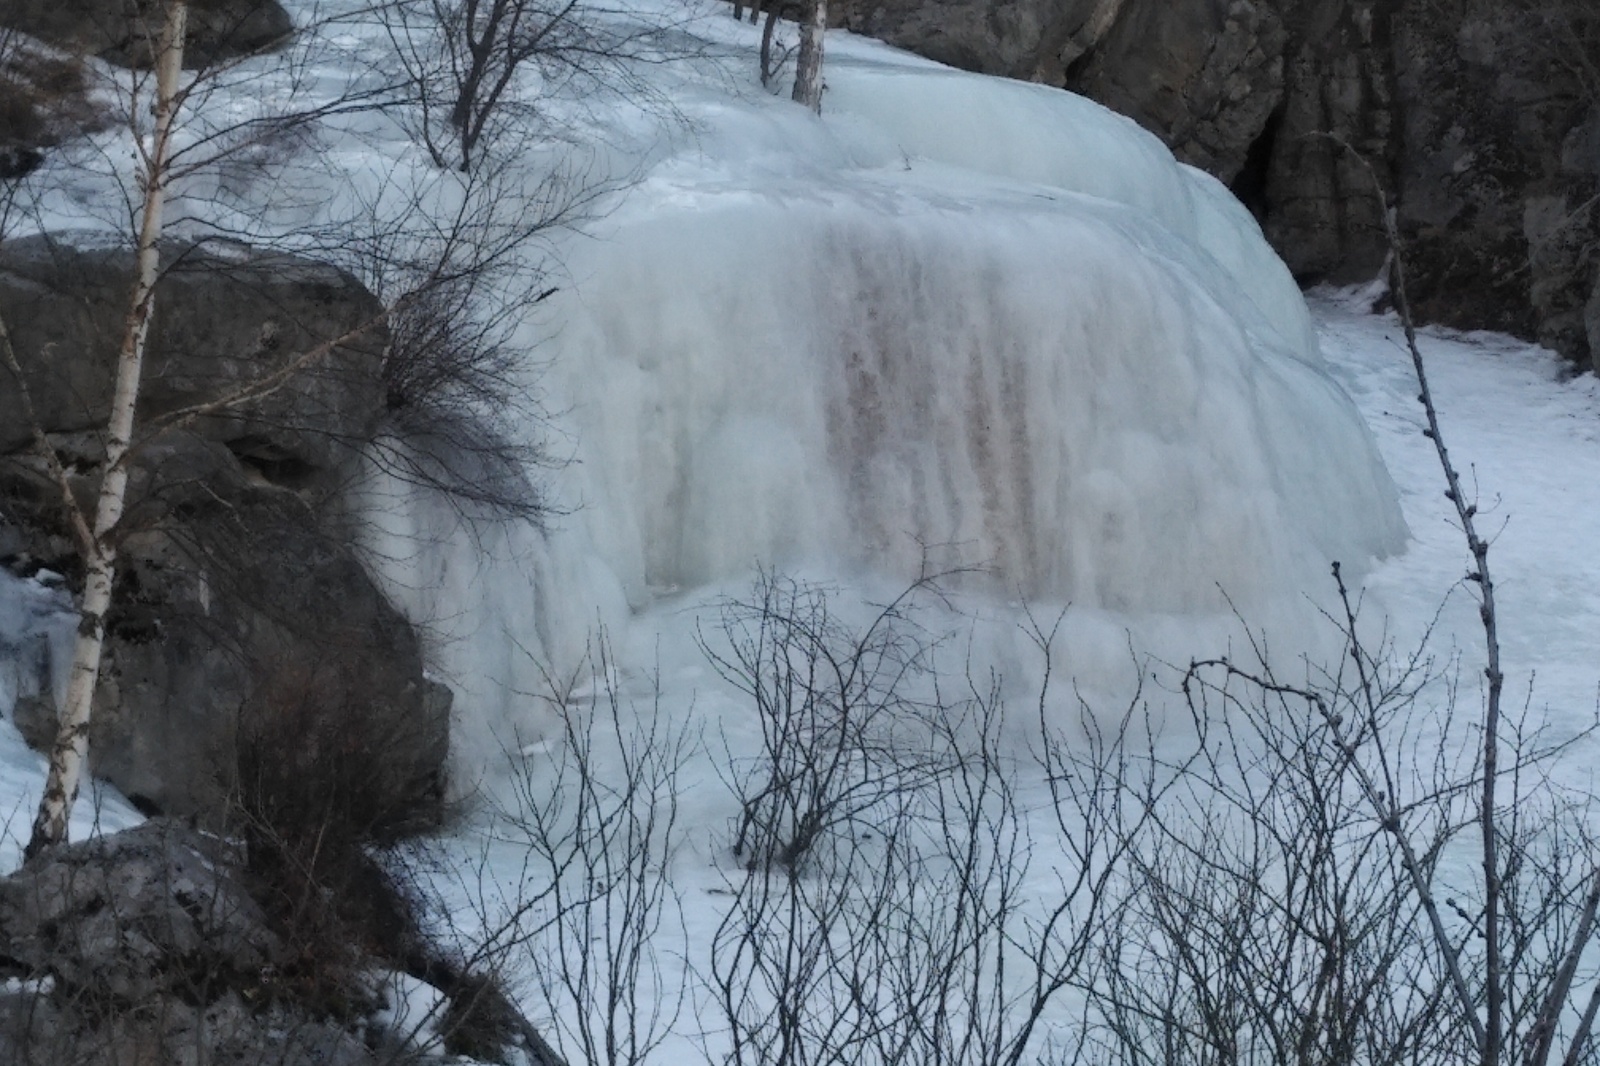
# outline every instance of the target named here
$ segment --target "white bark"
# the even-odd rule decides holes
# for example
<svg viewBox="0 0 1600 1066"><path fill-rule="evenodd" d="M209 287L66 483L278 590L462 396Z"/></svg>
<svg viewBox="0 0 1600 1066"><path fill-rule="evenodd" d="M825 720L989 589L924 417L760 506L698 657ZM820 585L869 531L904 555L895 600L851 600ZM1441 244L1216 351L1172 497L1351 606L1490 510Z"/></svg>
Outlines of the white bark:
<svg viewBox="0 0 1600 1066"><path fill-rule="evenodd" d="M820 114L823 84L821 75L824 35L827 23L827 0L811 0L807 17L802 33L797 61L796 77L792 99Z"/></svg>
<svg viewBox="0 0 1600 1066"><path fill-rule="evenodd" d="M125 458L131 444L145 348L159 268L158 242L161 234L172 126L177 108L188 0L171 0L156 59L155 127L152 142L143 160L144 195L135 280L130 294L113 398L106 431L106 454L90 542L85 552L85 587L66 703L59 711L58 733L50 756L49 774L25 853L29 858L42 849L64 841L71 809L79 790L87 749L90 717L103 646L105 617L111 602L116 556L116 532L122 516L128 480Z"/></svg>

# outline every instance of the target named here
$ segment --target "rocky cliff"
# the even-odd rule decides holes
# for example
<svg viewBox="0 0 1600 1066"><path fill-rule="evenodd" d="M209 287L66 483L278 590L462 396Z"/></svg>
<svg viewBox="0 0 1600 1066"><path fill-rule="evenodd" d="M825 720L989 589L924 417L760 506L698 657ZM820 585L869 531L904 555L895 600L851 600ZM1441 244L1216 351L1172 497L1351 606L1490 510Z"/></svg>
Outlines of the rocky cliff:
<svg viewBox="0 0 1600 1066"><path fill-rule="evenodd" d="M437 798L447 746L449 692L424 677L419 637L373 583L354 551L340 492L357 448L374 433L386 402L381 370L387 333L380 303L350 276L327 266L233 247L173 246L165 248L166 272L151 325L128 502L122 525L118 582L91 729L91 769L152 809L212 816L242 784L237 775L253 746L286 742L294 759L332 745L378 746L395 757L396 790ZM0 562L27 573L41 566L76 579L78 569L58 493L31 444L34 417L64 461L82 505L91 508L124 302L134 266L130 250L38 236L0 244L0 309L29 387L33 419L9 373L0 368ZM347 339L269 394L192 421L170 417L190 404L229 394L324 340ZM17 704L17 725L37 747L54 736L54 705L47 694Z"/></svg>
<svg viewBox="0 0 1600 1066"><path fill-rule="evenodd" d="M1397 199L1420 311L1432 319L1467 328L1494 328L1536 337L1589 367L1600 355L1600 6L1586 0L849 0L839 17L850 27L958 66L1067 87L1129 115L1157 134L1183 159L1220 177L1258 214L1268 237L1304 282L1365 280L1381 270L1385 254L1370 177L1348 149L1368 158Z"/></svg>

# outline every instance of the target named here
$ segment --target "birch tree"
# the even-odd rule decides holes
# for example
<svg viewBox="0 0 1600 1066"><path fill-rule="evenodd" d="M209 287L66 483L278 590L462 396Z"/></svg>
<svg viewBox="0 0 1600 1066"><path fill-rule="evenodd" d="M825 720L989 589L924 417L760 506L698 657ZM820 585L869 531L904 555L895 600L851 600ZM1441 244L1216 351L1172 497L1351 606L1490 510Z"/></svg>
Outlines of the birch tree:
<svg viewBox="0 0 1600 1066"><path fill-rule="evenodd" d="M85 585L66 701L59 711L60 727L50 755L47 781L25 851L25 858L64 840L70 811L79 791L87 749L91 707L99 673L105 633L105 618L112 600L117 548L115 535L123 514L128 482L128 462L150 321L153 312L175 116L182 102L181 78L188 0L173 0L168 7L155 53L154 124L147 138L138 138L138 168L143 197L134 280L127 303L111 409L105 435L105 460L92 520L78 504L64 471L34 420L41 449L53 467L85 567ZM8 342L4 350L20 384L23 379Z"/></svg>

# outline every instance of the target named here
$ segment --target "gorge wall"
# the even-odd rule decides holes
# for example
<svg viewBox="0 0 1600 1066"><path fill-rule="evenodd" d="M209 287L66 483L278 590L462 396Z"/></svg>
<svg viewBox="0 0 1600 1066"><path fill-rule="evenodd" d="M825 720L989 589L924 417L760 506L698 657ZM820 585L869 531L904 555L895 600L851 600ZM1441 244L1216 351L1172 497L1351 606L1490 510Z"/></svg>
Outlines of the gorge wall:
<svg viewBox="0 0 1600 1066"><path fill-rule="evenodd" d="M1395 192L1418 311L1429 319L1464 328L1490 328L1537 338L1589 368L1600 356L1600 7L1587 0L848 0L839 18L849 28L967 69L1063 86L1121 111L1161 137L1180 158L1224 180L1258 216L1268 237L1302 283L1368 280L1382 269L1386 251L1371 178L1339 140L1372 161L1385 185Z"/></svg>

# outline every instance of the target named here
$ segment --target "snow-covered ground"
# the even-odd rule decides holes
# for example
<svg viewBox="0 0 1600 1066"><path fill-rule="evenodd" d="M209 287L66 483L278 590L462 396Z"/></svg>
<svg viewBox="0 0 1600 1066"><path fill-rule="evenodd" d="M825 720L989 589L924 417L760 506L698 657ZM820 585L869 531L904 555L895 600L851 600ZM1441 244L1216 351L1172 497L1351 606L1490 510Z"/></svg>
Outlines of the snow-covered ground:
<svg viewBox="0 0 1600 1066"><path fill-rule="evenodd" d="M1600 702L1600 562L1584 545L1600 499L1600 381L1590 374L1573 377L1570 365L1543 349L1502 335L1423 329L1421 339L1446 441L1466 484L1477 493L1479 532L1492 537L1490 563L1496 582L1508 706L1527 707L1530 720L1571 734L1595 722ZM1431 442L1422 436L1422 415L1403 335L1395 317L1365 314L1359 294L1313 293L1310 300L1325 354L1369 424L1399 488L1412 538L1405 553L1380 565L1367 579L1368 604L1389 620L1399 647L1413 646L1442 605L1444 609L1432 644L1440 653L1461 652L1464 677L1476 676L1484 664L1477 610L1463 583L1469 557L1442 482ZM1561 776L1572 784L1589 787L1594 769L1593 747L1572 752Z"/></svg>
<svg viewBox="0 0 1600 1066"><path fill-rule="evenodd" d="M689 996L658 1062L682 1062L720 1044L714 1012L701 1011L708 946L729 897L730 763L756 749L749 702L716 675L696 639L718 646L718 598L745 595L757 564L827 584L847 620L904 586L930 544L942 563L986 566L926 619L954 673L998 671L1013 697L1036 689L1039 665L1017 623L1071 605L1057 649L1057 702L1070 709L1071 687L1111 707L1128 680L1129 647L1180 662L1238 639L1221 592L1285 654L1313 651L1331 558L1363 577L1366 616L1408 649L1444 606L1433 646L1471 679L1479 652L1474 608L1457 586L1466 568L1393 318L1367 314L1355 293L1316 293L1307 308L1246 212L1213 180L1181 166L1134 124L1061 92L954 72L868 41L831 34L822 120L753 85L755 33L711 6L683 26L706 43L697 58L650 70L652 86L677 109L665 124L630 104L575 106L573 126L604 134L611 165L635 176L584 236L559 240L564 278L521 335L572 463L548 477L563 514L546 534L507 530L461 536L453 510L407 490L374 485L374 539L393 593L436 637L436 669L458 690L455 768L460 783L506 798L512 759L542 788L570 758L559 725L618 694L629 733L654 725L684 739L676 846L658 859L683 907L662 935L658 1000ZM1452 454L1479 487L1500 590L1508 692L1530 692L1533 718L1569 732L1593 720L1600 630L1600 382L1566 378L1554 355L1505 338L1426 330L1422 337ZM376 186L416 187L431 166L397 124L365 113L331 120L311 173L328 186L298 186L290 215L334 217ZM437 881L470 936L475 906L527 895L526 849L474 821L441 847ZM15 664L40 660L49 590L0 584L0 705L27 684ZM15 865L44 769L6 723L0 733L0 866ZM111 175L61 171L42 200L44 225L107 225ZM136 815L112 795L82 807L73 831L124 826ZM1049 822L1029 823L1040 896L1052 885ZM173 212L196 226L227 200L202 183ZM582 663L603 629L615 659L587 680ZM1560 776L1586 786L1593 752L1574 748ZM1043 783L1019 758L1021 796L1037 812ZM341 47L376 47L370 28L342 26ZM1037 736L1020 723L1005 738L1019 756ZM91 153L102 163L122 157L113 131ZM536 983L524 986L533 1017L548 1013ZM261 195L281 194L285 177L267 168ZM653 0L640 10L682 16L682 6ZM552 701L551 677L581 682ZM349 71L330 66L321 82L346 85Z"/></svg>

